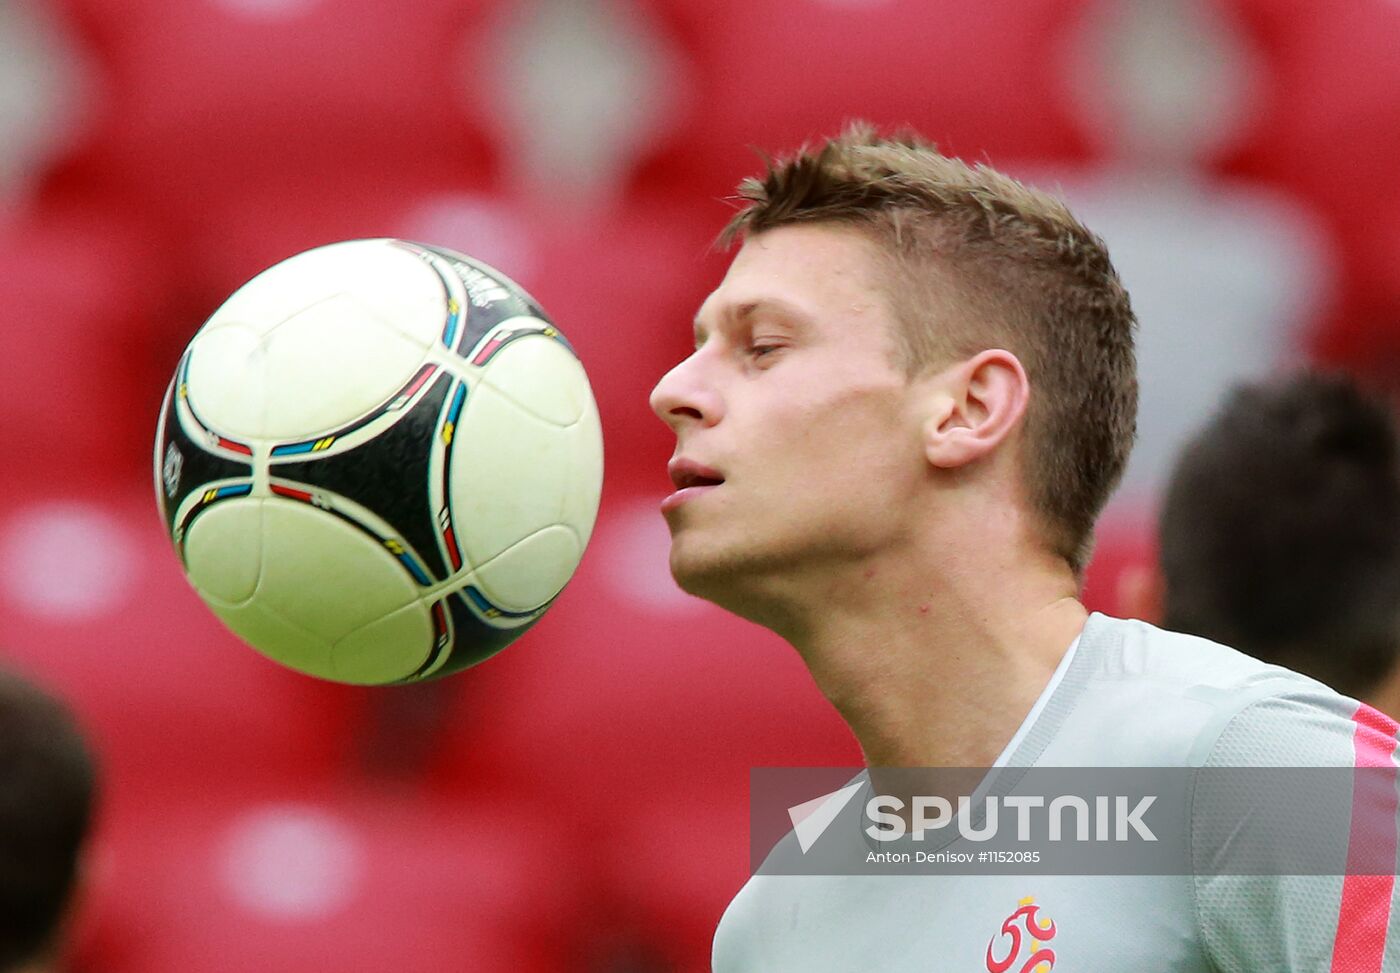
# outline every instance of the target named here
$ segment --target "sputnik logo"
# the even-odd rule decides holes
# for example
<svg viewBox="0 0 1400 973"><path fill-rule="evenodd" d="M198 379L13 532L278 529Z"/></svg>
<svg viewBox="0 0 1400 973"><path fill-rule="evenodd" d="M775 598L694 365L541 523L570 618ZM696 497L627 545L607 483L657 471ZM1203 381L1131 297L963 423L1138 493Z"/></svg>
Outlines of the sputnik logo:
<svg viewBox="0 0 1400 973"><path fill-rule="evenodd" d="M1056 957L1055 951L1043 944L1057 936L1057 926L1049 917L1042 921L1038 918L1039 908L1032 895L1019 900L1017 909L1002 923L1000 932L990 939L986 953L986 970L990 973L1008 973L1024 954L1025 958L1015 973L1051 973Z"/></svg>
<svg viewBox="0 0 1400 973"><path fill-rule="evenodd" d="M864 786L860 781L845 787L789 808L788 814L801 850L804 855L831 824L859 790Z"/></svg>

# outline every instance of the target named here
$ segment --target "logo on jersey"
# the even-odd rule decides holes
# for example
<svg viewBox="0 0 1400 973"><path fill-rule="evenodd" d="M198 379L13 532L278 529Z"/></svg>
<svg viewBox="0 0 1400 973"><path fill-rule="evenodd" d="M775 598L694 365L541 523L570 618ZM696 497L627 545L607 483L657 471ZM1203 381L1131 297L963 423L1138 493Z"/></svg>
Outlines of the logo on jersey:
<svg viewBox="0 0 1400 973"><path fill-rule="evenodd" d="M1035 903L1033 895L1018 900L1018 907L1002 924L999 932L990 939L986 953L986 970L990 973L1049 973L1053 969L1056 957L1055 951L1044 944L1056 937L1057 927L1052 919L1040 916L1040 906Z"/></svg>

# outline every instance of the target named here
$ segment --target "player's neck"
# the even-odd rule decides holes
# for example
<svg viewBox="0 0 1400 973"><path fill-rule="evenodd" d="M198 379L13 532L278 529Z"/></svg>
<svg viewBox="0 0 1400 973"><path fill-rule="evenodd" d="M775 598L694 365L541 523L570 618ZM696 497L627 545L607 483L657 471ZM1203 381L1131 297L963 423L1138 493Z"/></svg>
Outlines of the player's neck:
<svg viewBox="0 0 1400 973"><path fill-rule="evenodd" d="M867 602L831 605L816 615L814 624L792 641L806 661L819 687L851 726L870 766L989 766L1001 752L1048 683L1065 650L1082 629L1087 613L1077 599L1077 585L1068 568L1050 561L1031 560L1014 567L991 565L984 578L965 570L954 578L911 575L908 564L878 587Z"/></svg>

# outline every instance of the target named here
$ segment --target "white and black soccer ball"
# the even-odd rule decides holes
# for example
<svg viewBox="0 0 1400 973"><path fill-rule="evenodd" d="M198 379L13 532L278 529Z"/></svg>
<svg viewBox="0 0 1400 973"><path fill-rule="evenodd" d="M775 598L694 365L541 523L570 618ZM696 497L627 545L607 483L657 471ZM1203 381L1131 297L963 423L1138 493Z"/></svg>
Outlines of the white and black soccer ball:
<svg viewBox="0 0 1400 973"><path fill-rule="evenodd" d="M603 474L599 417L584 369L570 345L532 298L500 272L462 254L397 239L340 242L298 254L263 272L234 293L198 331L180 361L162 410L154 453L158 503L188 578L203 599L233 632L273 660L314 676L358 685L409 682L459 671L500 651L540 617L576 569L595 523Z"/></svg>

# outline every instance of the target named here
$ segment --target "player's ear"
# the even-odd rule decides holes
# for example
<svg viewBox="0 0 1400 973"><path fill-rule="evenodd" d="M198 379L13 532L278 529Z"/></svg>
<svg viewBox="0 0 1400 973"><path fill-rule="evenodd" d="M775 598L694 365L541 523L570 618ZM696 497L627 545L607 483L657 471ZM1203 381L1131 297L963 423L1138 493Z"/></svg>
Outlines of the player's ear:
<svg viewBox="0 0 1400 973"><path fill-rule="evenodd" d="M938 388L930 397L931 409L923 427L925 453L931 465L949 469L963 466L989 454L1009 436L1024 415L1029 397L1029 383L1024 369L1015 355L1001 348L982 352L945 370L939 377Z"/></svg>
<svg viewBox="0 0 1400 973"><path fill-rule="evenodd" d="M1165 581L1156 562L1131 564L1121 570L1116 581L1117 614L1121 617L1138 619L1156 625L1162 624L1165 598Z"/></svg>

